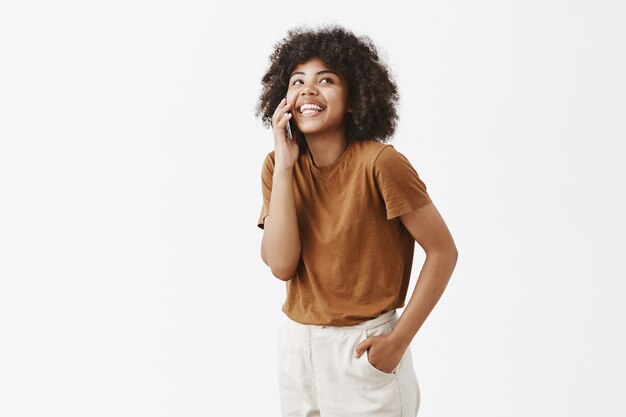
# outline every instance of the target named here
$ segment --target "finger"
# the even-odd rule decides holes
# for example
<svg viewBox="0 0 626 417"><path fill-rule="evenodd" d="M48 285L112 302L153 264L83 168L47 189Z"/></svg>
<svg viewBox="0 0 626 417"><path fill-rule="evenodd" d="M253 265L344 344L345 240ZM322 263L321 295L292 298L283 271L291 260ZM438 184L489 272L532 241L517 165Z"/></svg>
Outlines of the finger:
<svg viewBox="0 0 626 417"><path fill-rule="evenodd" d="M366 339L360 343L359 343L355 349L355 357L360 357L363 352L371 347L371 340L372 339L368 338Z"/></svg>
<svg viewBox="0 0 626 417"><path fill-rule="evenodd" d="M279 118L281 117L280 113L283 107L286 102L286 98L283 98L279 103L276 108L274 112L273 117L274 119Z"/></svg>
<svg viewBox="0 0 626 417"><path fill-rule="evenodd" d="M292 115L291 113L288 113L285 111L280 118L278 122L277 126L283 129L286 129L286 125L289 120L291 119Z"/></svg>
<svg viewBox="0 0 626 417"><path fill-rule="evenodd" d="M288 111L289 112L291 113L290 103L289 105L288 103L281 109L281 113L283 113L279 116L281 120L284 119L284 118ZM291 118L291 115L290 116Z"/></svg>

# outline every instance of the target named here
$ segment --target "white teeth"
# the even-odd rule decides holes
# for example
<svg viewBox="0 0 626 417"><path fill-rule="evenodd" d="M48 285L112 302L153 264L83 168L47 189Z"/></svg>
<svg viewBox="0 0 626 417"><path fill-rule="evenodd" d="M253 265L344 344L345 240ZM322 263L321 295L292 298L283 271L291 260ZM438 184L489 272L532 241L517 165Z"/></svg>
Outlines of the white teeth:
<svg viewBox="0 0 626 417"><path fill-rule="evenodd" d="M304 114L313 112L314 111L322 111L323 109L322 107L315 104L305 103L307 104L303 104L300 108L300 112ZM308 112L305 112L305 110L308 110Z"/></svg>

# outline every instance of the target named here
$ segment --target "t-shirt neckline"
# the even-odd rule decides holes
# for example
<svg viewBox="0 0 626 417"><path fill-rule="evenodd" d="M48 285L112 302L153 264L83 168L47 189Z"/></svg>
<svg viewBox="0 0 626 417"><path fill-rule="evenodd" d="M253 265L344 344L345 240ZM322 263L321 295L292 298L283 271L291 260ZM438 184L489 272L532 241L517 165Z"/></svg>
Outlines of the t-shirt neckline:
<svg viewBox="0 0 626 417"><path fill-rule="evenodd" d="M320 175L324 175L328 173L338 166L346 157L348 153L351 149L354 142L353 140L349 140L348 145L342 154L332 163L326 166L320 168L314 164L312 156L309 147L306 152L308 161L312 171L316 174Z"/></svg>

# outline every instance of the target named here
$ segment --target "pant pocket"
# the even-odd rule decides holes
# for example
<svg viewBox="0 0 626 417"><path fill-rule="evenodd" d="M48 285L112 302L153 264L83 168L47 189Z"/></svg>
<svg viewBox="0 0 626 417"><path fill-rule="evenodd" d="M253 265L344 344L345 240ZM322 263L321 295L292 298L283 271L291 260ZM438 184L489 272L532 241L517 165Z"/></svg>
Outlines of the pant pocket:
<svg viewBox="0 0 626 417"><path fill-rule="evenodd" d="M399 367L399 365L394 369L390 372L385 372L377 368L370 362L369 357L369 349L364 352L365 353L361 356L365 358L365 365L369 370L372 374L378 375L382 377L386 377L390 378L395 376ZM373 328L364 330L364 339L371 336L382 336L386 335L390 333L392 328L391 329L390 323L383 323Z"/></svg>
<svg viewBox="0 0 626 417"><path fill-rule="evenodd" d="M369 353L366 349L357 359L352 353L352 359L354 363L353 373L356 377L354 380L350 379L351 405L355 408L348 408L352 412L343 414L348 415L388 417L397 417L404 415L400 387L400 380L395 368L391 373L381 371L369 362ZM356 346L368 337L374 335L383 335L388 333L387 327L384 326L360 331Z"/></svg>

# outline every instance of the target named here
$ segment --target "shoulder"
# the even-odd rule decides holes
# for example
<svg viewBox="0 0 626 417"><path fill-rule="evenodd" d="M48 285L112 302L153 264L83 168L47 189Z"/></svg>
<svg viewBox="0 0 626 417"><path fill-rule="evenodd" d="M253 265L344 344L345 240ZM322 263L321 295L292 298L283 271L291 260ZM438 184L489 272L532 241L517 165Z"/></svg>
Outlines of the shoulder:
<svg viewBox="0 0 626 417"><path fill-rule="evenodd" d="M389 147L393 147L392 145L381 142L377 140L358 140L353 145L357 152L356 153L360 158L368 163L368 165L373 165L376 160L383 151Z"/></svg>
<svg viewBox="0 0 626 417"><path fill-rule="evenodd" d="M271 177L273 174L275 162L275 152L273 149L271 152L267 153L265 158L263 162L261 172L262 172L262 176L266 178Z"/></svg>
<svg viewBox="0 0 626 417"><path fill-rule="evenodd" d="M275 156L275 152L273 149L271 152L267 153L263 162L264 169L265 168L272 167L274 166Z"/></svg>
<svg viewBox="0 0 626 417"><path fill-rule="evenodd" d="M269 162L273 163L275 159L275 151L273 150L266 154L265 161L263 162Z"/></svg>
<svg viewBox="0 0 626 417"><path fill-rule="evenodd" d="M402 153L398 151L394 145L378 142L377 145L370 145L371 149L372 164L375 169L383 169L387 167L393 167L394 164L401 163L407 163L408 161L406 157Z"/></svg>
<svg viewBox="0 0 626 417"><path fill-rule="evenodd" d="M374 160L373 167L374 174L378 176L397 175L417 175L416 169L404 153L400 152L392 144L385 144L378 152Z"/></svg>

